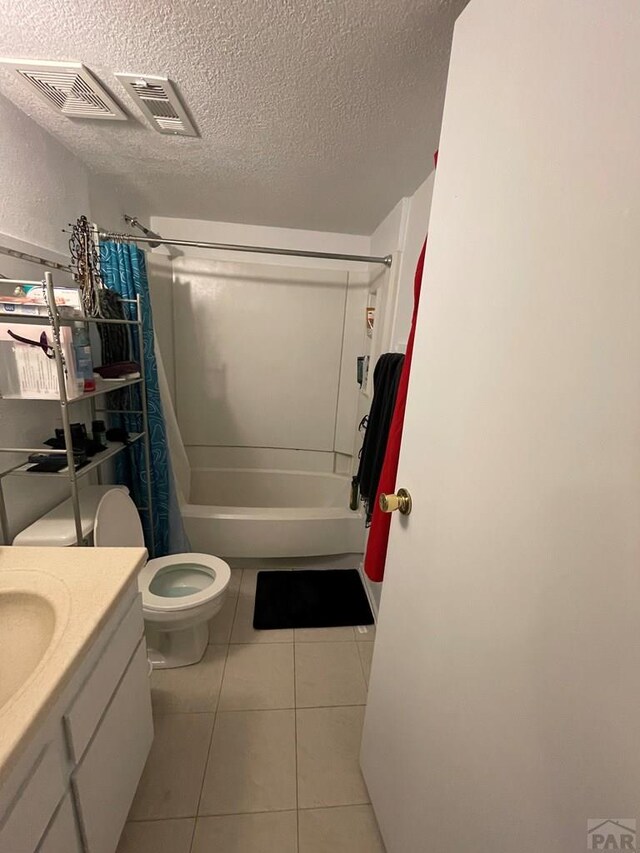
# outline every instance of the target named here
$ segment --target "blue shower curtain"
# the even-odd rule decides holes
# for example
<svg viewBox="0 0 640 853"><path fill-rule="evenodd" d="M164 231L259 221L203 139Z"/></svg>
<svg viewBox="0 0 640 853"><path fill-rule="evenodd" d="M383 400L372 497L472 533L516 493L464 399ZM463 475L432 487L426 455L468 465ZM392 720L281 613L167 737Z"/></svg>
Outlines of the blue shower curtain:
<svg viewBox="0 0 640 853"><path fill-rule="evenodd" d="M142 316L151 463L151 489L153 500L153 518L143 508L141 513L147 547L152 558L189 551L189 545L181 517L170 457L158 381L151 302L144 253L135 245L104 241L100 246L100 261L102 277L105 285L126 299L134 299L140 295ZM137 506L144 508L147 502L146 471L143 442L139 441L127 451L116 456L116 476L119 482L127 485ZM124 421L124 427L133 432L140 429L139 416L127 415ZM132 358L141 361L136 333L132 337ZM124 303L126 319L135 319L135 305ZM151 523L153 528L155 547L153 547L150 532Z"/></svg>

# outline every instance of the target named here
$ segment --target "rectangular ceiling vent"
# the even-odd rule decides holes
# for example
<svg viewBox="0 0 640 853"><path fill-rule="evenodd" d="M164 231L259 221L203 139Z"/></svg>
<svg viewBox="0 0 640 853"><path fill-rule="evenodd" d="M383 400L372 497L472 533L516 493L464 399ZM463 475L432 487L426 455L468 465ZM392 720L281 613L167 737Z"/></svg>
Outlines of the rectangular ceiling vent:
<svg viewBox="0 0 640 853"><path fill-rule="evenodd" d="M185 109L171 81L167 77L125 74L115 74L158 132L165 134L196 137L198 134Z"/></svg>
<svg viewBox="0 0 640 853"><path fill-rule="evenodd" d="M10 67L26 82L51 106L63 115L72 118L119 120L126 120L127 116L82 63L74 62L41 61L13 59L0 59L2 63Z"/></svg>

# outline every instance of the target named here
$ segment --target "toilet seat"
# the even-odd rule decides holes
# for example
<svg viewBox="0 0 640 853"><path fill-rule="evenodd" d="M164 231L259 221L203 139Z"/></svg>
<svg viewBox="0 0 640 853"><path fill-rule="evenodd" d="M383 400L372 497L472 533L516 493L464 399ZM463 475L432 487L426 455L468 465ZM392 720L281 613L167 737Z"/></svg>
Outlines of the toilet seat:
<svg viewBox="0 0 640 853"><path fill-rule="evenodd" d="M142 597L144 611L163 612L172 612L189 610L216 598L225 591L230 580L230 567L222 560L214 556L200 553L183 553L150 560L139 574L138 584ZM208 581L196 592L176 596L153 593L150 587L164 574L176 575L173 590L178 589L180 580L194 581L194 574L206 575Z"/></svg>
<svg viewBox="0 0 640 853"><path fill-rule="evenodd" d="M188 611L215 600L226 591L231 577L229 565L218 557L201 553L182 553L149 560L138 575L138 587L142 596L143 612L147 613L164 614ZM144 535L137 508L127 493L119 489L112 489L102 497L96 511L94 526L94 544L98 547L145 547ZM155 581L159 581L164 575L172 575L171 579L167 585L167 595L159 591L163 584L157 584L158 589L151 591ZM197 587L196 591L185 594L179 590L188 588L187 583Z"/></svg>

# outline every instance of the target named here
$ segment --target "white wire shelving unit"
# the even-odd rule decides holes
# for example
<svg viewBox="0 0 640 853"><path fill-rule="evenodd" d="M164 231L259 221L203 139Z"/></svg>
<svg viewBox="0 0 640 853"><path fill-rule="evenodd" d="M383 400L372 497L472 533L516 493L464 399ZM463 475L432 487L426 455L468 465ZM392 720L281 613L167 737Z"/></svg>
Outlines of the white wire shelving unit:
<svg viewBox="0 0 640 853"><path fill-rule="evenodd" d="M18 454L47 453L66 455L67 467L57 472L36 472L27 470L32 464L26 459L0 472L0 528L4 544L10 544L10 533L3 484L5 478L11 476L54 478L65 478L69 481L77 544L82 547L89 544L83 534L80 500L80 480L94 472L100 484L102 465L117 455L143 441L143 454L146 477L146 505L137 509L147 513L151 550L155 548L153 525L153 498L152 494L149 433L141 302L139 295L135 300L121 300L135 305L135 320L123 320L84 316L72 317L61 316L56 300L52 272L45 272L43 281L1 279L2 285L17 285L38 286L44 288L49 317L33 315L0 315L0 322L9 321L13 324L36 325L41 326L49 324L52 332L51 340L56 366L59 393L58 397L66 449L54 450L47 447L0 447L0 453ZM69 397L67 391L64 355L60 341L60 329L80 322L91 324L115 324L129 326L137 336L141 373L140 378L118 381L97 381L96 390ZM96 420L98 414L113 415L133 415L141 418L141 430L129 433L129 443L108 442L105 450L96 454L80 468L76 468L71 430L71 412L76 404L89 401L92 420ZM140 408L117 409L97 408L96 401L103 395L134 387L139 387ZM15 400L37 404L51 399L6 396L2 398L8 401Z"/></svg>

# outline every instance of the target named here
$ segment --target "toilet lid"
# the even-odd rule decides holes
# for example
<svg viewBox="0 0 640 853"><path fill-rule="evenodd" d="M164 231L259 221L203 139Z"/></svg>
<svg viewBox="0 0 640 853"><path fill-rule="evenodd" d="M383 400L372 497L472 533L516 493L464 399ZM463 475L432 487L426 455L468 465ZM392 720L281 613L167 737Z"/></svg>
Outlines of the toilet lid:
<svg viewBox="0 0 640 853"><path fill-rule="evenodd" d="M144 535L137 508L127 493L119 489L114 489L107 492L101 499L96 511L94 526L94 543L96 547L145 547Z"/></svg>

